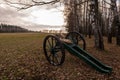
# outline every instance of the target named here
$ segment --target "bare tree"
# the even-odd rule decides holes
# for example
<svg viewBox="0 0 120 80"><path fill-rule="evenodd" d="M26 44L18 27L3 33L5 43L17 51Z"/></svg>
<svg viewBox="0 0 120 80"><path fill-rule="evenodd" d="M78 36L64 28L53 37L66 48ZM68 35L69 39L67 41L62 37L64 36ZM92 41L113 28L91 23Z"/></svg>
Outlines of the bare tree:
<svg viewBox="0 0 120 80"><path fill-rule="evenodd" d="M92 15L91 13L92 23L92 25L94 33L95 43L95 47L99 49L104 50L103 36L102 35L101 30L101 26L98 24L100 24L99 21L99 11L98 4L98 0L91 0L91 6L90 4L91 10Z"/></svg>
<svg viewBox="0 0 120 80"><path fill-rule="evenodd" d="M109 6L111 6L110 9L109 14L110 18L109 16L109 21L108 34L108 43L112 43L112 33L113 23L115 12L114 14L116 4L116 0L111 0L111 4L113 4Z"/></svg>

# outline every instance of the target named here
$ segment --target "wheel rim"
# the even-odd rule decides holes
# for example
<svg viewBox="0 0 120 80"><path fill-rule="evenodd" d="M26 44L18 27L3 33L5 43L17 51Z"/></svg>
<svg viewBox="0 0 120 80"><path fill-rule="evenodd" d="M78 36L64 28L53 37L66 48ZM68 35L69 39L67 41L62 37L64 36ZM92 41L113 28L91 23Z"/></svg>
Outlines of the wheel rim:
<svg viewBox="0 0 120 80"><path fill-rule="evenodd" d="M78 45L85 50L86 47L86 43L83 36L81 34L77 32L70 32L66 35L66 39L70 39L72 43Z"/></svg>
<svg viewBox="0 0 120 80"><path fill-rule="evenodd" d="M64 49L61 42L57 37L52 35L48 35L44 40L44 45L43 46L45 55L47 59L50 64L54 65L58 66L56 65L60 65L64 62L65 54Z"/></svg>

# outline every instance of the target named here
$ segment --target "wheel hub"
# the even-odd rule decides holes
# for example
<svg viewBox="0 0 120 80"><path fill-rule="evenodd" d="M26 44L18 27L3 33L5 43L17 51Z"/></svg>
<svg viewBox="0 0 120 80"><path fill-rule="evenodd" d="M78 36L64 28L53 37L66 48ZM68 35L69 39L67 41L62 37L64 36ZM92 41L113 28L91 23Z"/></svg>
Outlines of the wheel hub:
<svg viewBox="0 0 120 80"><path fill-rule="evenodd" d="M55 55L53 54L55 54L55 49L53 48L51 48L51 52L50 50L51 54Z"/></svg>

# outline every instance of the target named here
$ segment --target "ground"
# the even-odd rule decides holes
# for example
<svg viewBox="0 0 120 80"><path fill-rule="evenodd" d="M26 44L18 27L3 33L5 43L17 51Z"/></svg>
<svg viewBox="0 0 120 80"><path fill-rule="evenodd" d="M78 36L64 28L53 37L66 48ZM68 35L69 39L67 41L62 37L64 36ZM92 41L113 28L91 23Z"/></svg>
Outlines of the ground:
<svg viewBox="0 0 120 80"><path fill-rule="evenodd" d="M66 55L65 62L60 66L53 66L48 63L44 55L42 45L43 45L43 41L44 37L48 34L38 33L1 33L0 36L0 80L120 80L120 47L115 44L115 39L113 39L113 43L112 44L108 44L106 41L106 38L104 38L105 51L96 50L94 47L94 38L88 39L90 38L86 38L87 46L87 51L98 59L102 62L112 67L113 69L112 73L110 74L104 74L97 71L93 68L80 59L72 55L70 55L66 50Z"/></svg>

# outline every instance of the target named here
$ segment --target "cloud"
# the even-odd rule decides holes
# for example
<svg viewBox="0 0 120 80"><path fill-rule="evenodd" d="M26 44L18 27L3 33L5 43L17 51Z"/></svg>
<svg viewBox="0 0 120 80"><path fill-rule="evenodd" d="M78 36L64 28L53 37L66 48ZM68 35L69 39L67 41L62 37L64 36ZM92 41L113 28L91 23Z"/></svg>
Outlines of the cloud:
<svg viewBox="0 0 120 80"><path fill-rule="evenodd" d="M6 6L8 5L2 4L0 4L0 22L3 23L7 23L16 24L16 26L18 22L19 23L20 23L22 18L26 17L29 15L16 11L18 10L12 9L13 8ZM18 24L18 25L19 25L19 24Z"/></svg>

